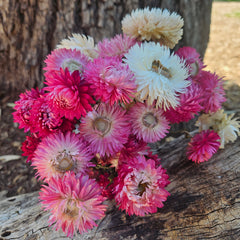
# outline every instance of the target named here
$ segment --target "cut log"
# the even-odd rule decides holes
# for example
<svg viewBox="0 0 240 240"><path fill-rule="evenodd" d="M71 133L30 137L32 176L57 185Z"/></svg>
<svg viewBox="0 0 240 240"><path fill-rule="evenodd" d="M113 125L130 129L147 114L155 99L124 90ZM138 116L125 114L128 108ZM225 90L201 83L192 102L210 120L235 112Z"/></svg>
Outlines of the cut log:
<svg viewBox="0 0 240 240"><path fill-rule="evenodd" d="M207 162L200 164L196 164L188 160L185 155L185 149L189 140L182 136L173 141L162 145L156 143L154 146L162 160L163 167L167 169L171 183L166 189L172 194L167 200L164 207L159 209L157 213L148 215L144 217L129 216L117 209L112 202L108 202L110 206L106 214L105 218L98 222L98 227L93 229L87 233L82 235L78 235L73 239L102 239L106 240L123 239L145 239L149 239L153 240L158 239L172 239L176 240L181 239L185 240L194 239L214 239L219 240L240 239L240 194L239 190L240 182L240 139L232 144L228 144L224 150L220 150ZM47 220L50 214L42 211L38 200L38 192L4 199L0 203L0 239L13 239L44 240L69 239L61 232L57 232L48 226Z"/></svg>

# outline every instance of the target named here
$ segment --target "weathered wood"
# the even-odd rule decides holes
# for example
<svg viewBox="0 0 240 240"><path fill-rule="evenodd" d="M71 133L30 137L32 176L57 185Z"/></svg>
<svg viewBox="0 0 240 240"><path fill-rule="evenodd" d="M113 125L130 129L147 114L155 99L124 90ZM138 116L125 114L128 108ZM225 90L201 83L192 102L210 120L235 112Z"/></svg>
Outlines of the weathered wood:
<svg viewBox="0 0 240 240"><path fill-rule="evenodd" d="M178 46L191 46L196 48L203 57L207 46L209 35L211 12L212 0L204 0L200 1L192 0L114 0L54 0L0 0L0 97L10 93L16 94L36 86L43 87L43 64L46 57L55 47L60 41L73 33L80 33L92 36L97 42L105 37L111 37L121 32L121 19L128 13L137 8L142 8L146 6L155 7L167 8L171 11L175 11L182 15L185 21L183 39Z"/></svg>
<svg viewBox="0 0 240 240"><path fill-rule="evenodd" d="M219 240L240 239L240 194L239 190L240 172L240 139L232 144L228 144L224 150L220 150L212 159L207 162L198 165L186 159L184 150L187 144L188 140L182 136L175 140L163 145L155 144L155 147L162 159L162 165L166 168L169 175L171 183L167 189L171 194L165 204L165 206L156 213L144 217L128 216L125 213L118 210L113 206L109 207L106 217L100 222L98 227L83 235L79 235L73 239L94 239L101 240L129 239L160 240L160 239L179 240L214 239ZM0 239L52 240L61 239L70 239L65 237L63 233L55 231L47 227L47 219L49 215L41 210L38 201L38 193L34 193L8 198L0 202Z"/></svg>

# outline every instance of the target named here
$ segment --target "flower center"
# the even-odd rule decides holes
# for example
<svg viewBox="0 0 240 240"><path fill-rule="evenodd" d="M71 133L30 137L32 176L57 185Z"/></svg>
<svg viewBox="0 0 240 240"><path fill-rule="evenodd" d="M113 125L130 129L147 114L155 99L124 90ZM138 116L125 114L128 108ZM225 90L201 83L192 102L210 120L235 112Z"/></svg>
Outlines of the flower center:
<svg viewBox="0 0 240 240"><path fill-rule="evenodd" d="M111 127L111 121L109 121L109 119L102 117L104 118L98 118L95 120L94 120L93 124L93 128L101 133L101 136L104 136L110 131Z"/></svg>
<svg viewBox="0 0 240 240"><path fill-rule="evenodd" d="M72 156L64 151L64 152L59 153L53 161L53 165L57 170L61 172L65 172L69 170L73 170L74 166L74 162Z"/></svg>
<svg viewBox="0 0 240 240"><path fill-rule="evenodd" d="M155 60L152 62L152 66L151 70L154 72L158 73L160 76L160 74L169 79L172 77L171 73L169 69L163 66L159 60Z"/></svg>
<svg viewBox="0 0 240 240"><path fill-rule="evenodd" d="M199 71L199 65L197 61L196 61L190 65L191 67L190 75L193 76L193 77L197 75Z"/></svg>
<svg viewBox="0 0 240 240"><path fill-rule="evenodd" d="M138 185L137 191L139 192L136 194L142 196L143 194L146 190L146 189L149 185L149 183L148 182L144 182L143 184L143 180L141 180Z"/></svg>
<svg viewBox="0 0 240 240"><path fill-rule="evenodd" d="M79 212L75 202L74 202L71 200L70 199L67 203L67 205L65 209L64 210L64 214L71 218L72 219L76 218L78 216Z"/></svg>
<svg viewBox="0 0 240 240"><path fill-rule="evenodd" d="M153 128L157 125L158 121L158 119L154 116L152 112L149 112L145 114L144 115L142 119L142 123L145 124L143 125L149 128Z"/></svg>
<svg viewBox="0 0 240 240"><path fill-rule="evenodd" d="M82 69L82 65L80 63L73 59L69 59L65 61L64 61L62 65L62 67L63 69L68 68L68 69L70 72L74 72L76 70L81 71Z"/></svg>

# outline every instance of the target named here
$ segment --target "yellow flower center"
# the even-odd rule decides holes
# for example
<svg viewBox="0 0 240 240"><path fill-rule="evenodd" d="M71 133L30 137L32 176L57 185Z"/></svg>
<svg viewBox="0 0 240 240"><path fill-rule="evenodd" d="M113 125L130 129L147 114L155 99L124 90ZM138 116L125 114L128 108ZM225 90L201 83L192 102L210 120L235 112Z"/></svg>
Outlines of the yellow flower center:
<svg viewBox="0 0 240 240"><path fill-rule="evenodd" d="M149 112L145 114L144 115L142 119L142 122L144 125L145 126L148 128L153 128L157 125L158 121L158 120L154 115L152 112Z"/></svg>
<svg viewBox="0 0 240 240"><path fill-rule="evenodd" d="M66 217L73 219L74 219L78 216L79 212L78 207L77 209L76 203L71 200L68 200L66 208L64 209L64 213Z"/></svg>
<svg viewBox="0 0 240 240"><path fill-rule="evenodd" d="M64 151L57 155L57 156L53 161L53 165L56 169L57 171L61 172L65 172L71 170L73 170L74 166L74 162L72 156Z"/></svg>
<svg viewBox="0 0 240 240"><path fill-rule="evenodd" d="M93 121L93 128L99 132L100 132L100 135L103 136L104 136L110 131L111 127L111 121L109 119L102 117L98 118Z"/></svg>
<svg viewBox="0 0 240 240"><path fill-rule="evenodd" d="M69 59L65 61L64 61L62 65L62 67L63 69L68 68L69 71L72 72L76 70L81 71L82 69L82 65L80 63L73 59Z"/></svg>
<svg viewBox="0 0 240 240"><path fill-rule="evenodd" d="M172 77L171 73L169 69L163 66L159 60L155 60L152 62L152 66L151 70L154 72L158 73L160 76L160 74L169 79Z"/></svg>
<svg viewBox="0 0 240 240"><path fill-rule="evenodd" d="M192 76L196 76L198 74L199 70L199 65L197 61L196 61L189 66L191 66L191 70L190 75Z"/></svg>

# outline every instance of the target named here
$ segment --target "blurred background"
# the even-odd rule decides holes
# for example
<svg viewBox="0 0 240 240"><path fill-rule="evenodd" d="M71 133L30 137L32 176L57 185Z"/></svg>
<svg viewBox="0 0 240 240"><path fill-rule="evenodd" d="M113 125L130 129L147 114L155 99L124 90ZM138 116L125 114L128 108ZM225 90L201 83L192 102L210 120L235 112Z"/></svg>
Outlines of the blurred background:
<svg viewBox="0 0 240 240"><path fill-rule="evenodd" d="M26 134L18 128L17 124L13 123L12 112L13 103L17 100L20 93L32 88L43 87L43 72L44 60L60 41L74 33L80 33L92 36L96 43L106 37L112 37L117 33L121 33L121 20L128 13L137 8L143 8L147 6L165 8L178 13L184 18L184 31L183 38L176 47L176 49L182 46L192 46L200 53L208 70L216 73L224 79L227 97L227 101L224 106L225 110L239 115L240 109L240 1L182 0L91 0L0 0L0 199L3 198L38 190L41 184L34 179L34 171L26 162L26 158L21 156L21 144L25 139Z"/></svg>

